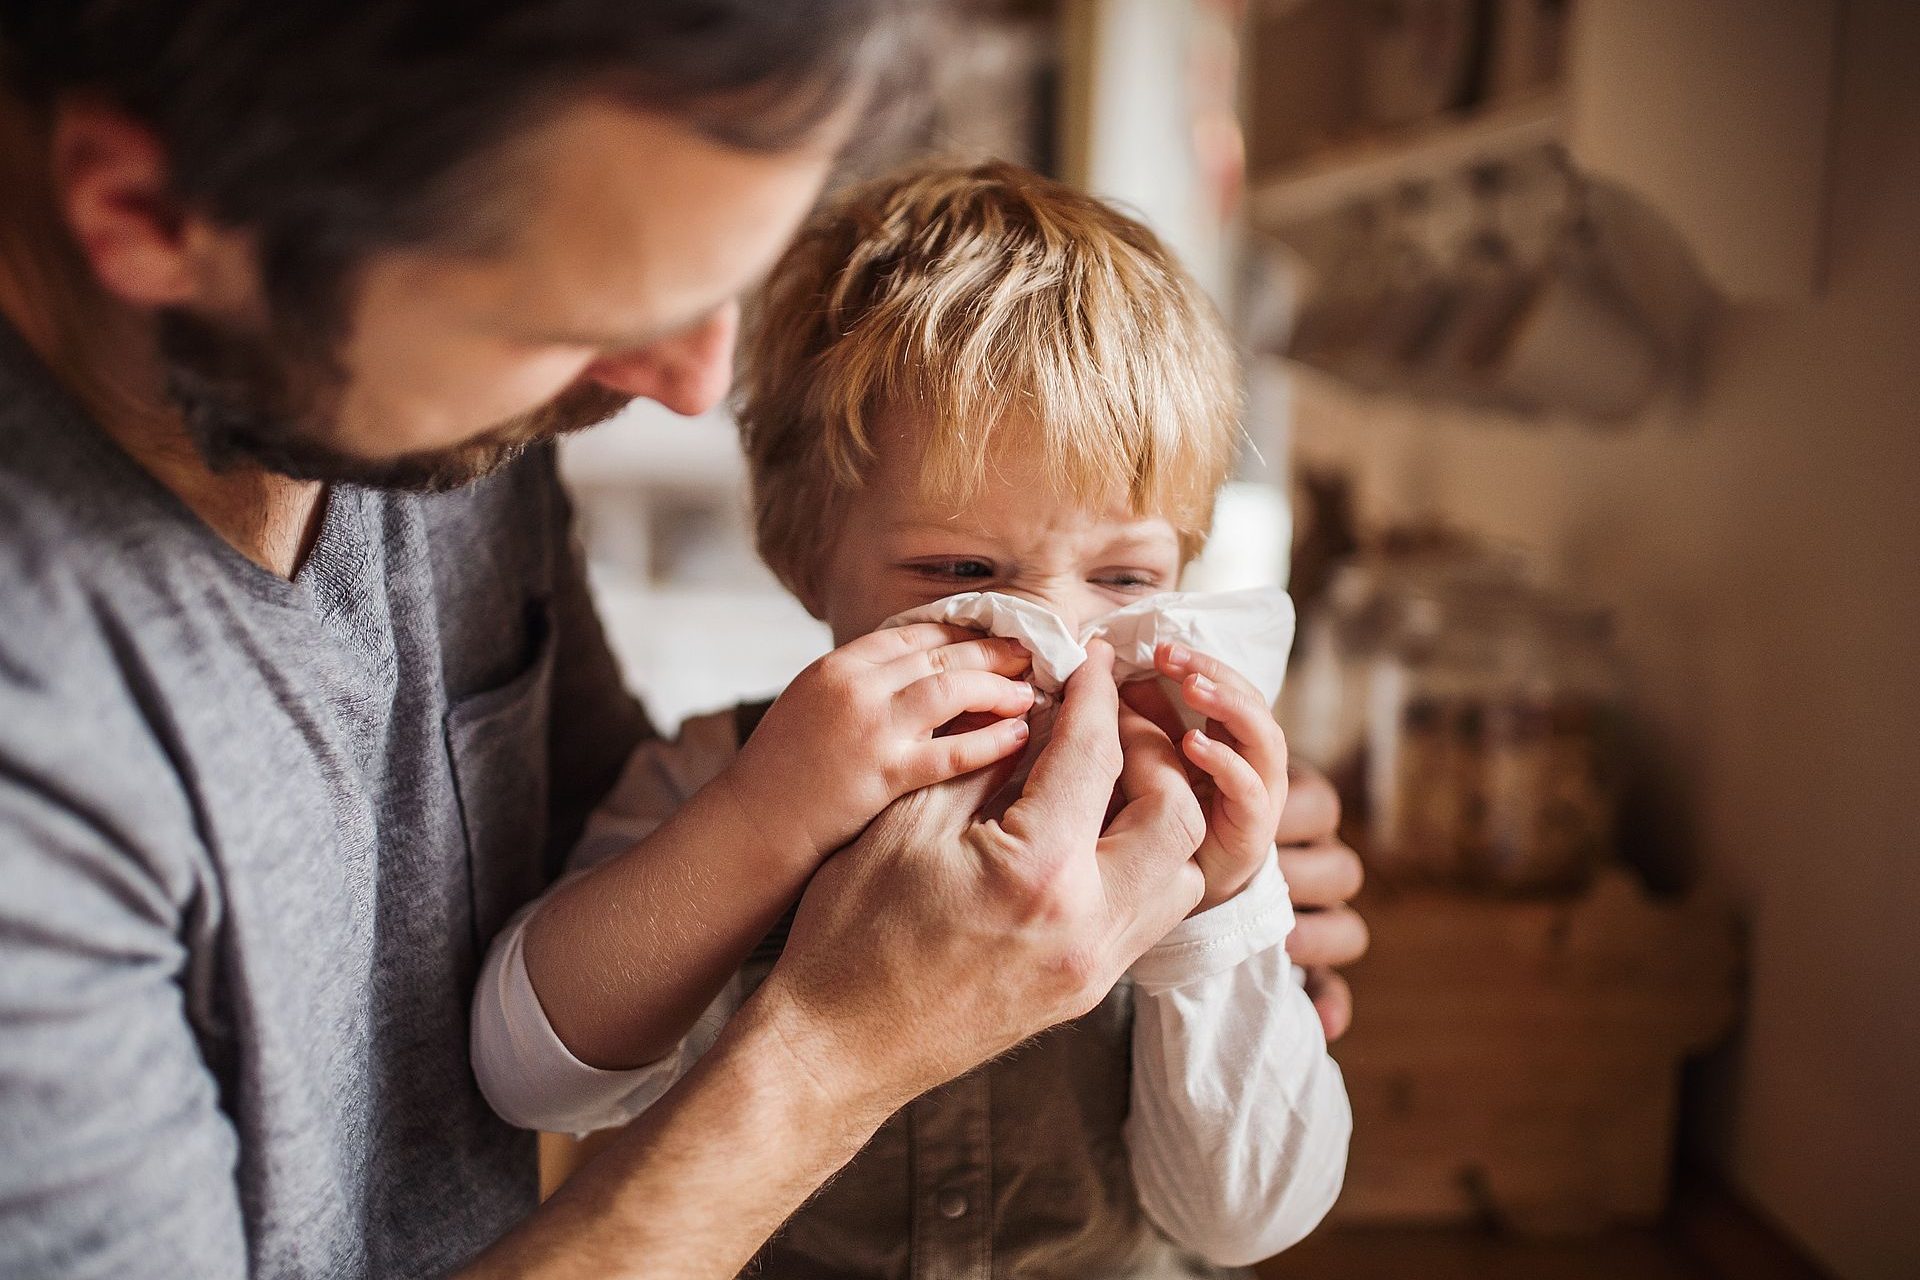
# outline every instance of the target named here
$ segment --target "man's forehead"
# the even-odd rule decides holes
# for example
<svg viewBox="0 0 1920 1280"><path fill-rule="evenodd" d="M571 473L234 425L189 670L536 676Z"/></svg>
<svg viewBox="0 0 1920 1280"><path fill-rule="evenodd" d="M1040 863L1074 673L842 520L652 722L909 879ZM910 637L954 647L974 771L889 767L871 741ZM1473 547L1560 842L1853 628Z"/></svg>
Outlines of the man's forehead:
<svg viewBox="0 0 1920 1280"><path fill-rule="evenodd" d="M502 304L531 326L633 337L667 334L695 323L752 284L770 265L816 197L831 158L811 147L787 152L750 152L720 144L666 115L591 99L559 112L520 145L521 154L505 166L502 180L518 186L507 197L518 213L501 250L485 262L497 275Z"/></svg>

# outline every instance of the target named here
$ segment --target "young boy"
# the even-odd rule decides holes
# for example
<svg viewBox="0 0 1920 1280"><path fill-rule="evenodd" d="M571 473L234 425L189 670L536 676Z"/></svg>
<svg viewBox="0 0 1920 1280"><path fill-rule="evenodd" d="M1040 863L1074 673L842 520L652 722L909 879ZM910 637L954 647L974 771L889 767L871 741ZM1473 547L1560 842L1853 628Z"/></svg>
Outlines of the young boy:
<svg viewBox="0 0 1920 1280"><path fill-rule="evenodd" d="M749 340L741 405L761 554L840 645L770 704L689 720L677 740L640 750L575 852L572 875L502 932L475 997L474 1052L481 1085L503 1117L529 1127L580 1132L626 1123L683 1075L775 962L809 875L898 795L1020 754L1035 698L1023 644L937 623L884 624L958 592L995 591L1046 608L1071 632L1121 607L1170 591L1201 542L1239 439L1237 378L1231 350L1208 304L1148 230L1087 196L1008 165L918 170L851 190L816 220L775 269ZM1183 734L1157 683L1128 685L1127 702L1169 727L1190 764L1208 819L1196 856L1208 884L1199 910L1147 954L1098 1009L911 1103L764 1249L767 1276L1159 1276L1216 1274L1286 1248L1319 1221L1341 1185L1350 1119L1340 1078L1282 947L1293 920L1271 842L1285 791L1285 749L1264 697L1217 659L1165 644L1151 658L1207 727ZM603 991L567 981L599 965L624 975Z"/></svg>

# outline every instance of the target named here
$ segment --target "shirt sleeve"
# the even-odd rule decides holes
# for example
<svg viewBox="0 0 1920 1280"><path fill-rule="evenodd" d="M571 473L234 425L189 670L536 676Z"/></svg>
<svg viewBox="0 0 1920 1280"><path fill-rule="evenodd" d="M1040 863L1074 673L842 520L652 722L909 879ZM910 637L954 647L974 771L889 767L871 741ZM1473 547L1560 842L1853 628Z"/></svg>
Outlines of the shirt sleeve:
<svg viewBox="0 0 1920 1280"><path fill-rule="evenodd" d="M55 695L9 666L0 656L0 923L0 1276L244 1277L249 1260L235 1176L238 1145L189 1017L196 984L184 936L212 931L192 870L153 853L150 831L178 829L186 801L151 781L163 771L102 767L97 740L123 727L110 708ZM121 740L140 742L132 725Z"/></svg>
<svg viewBox="0 0 1920 1280"><path fill-rule="evenodd" d="M708 1051L741 1002L740 978L736 974L668 1055L636 1069L618 1071L599 1069L577 1059L553 1030L528 977L522 946L526 920L536 902L508 924L488 956L476 993L473 1015L472 1054L478 1084L490 1105L506 1122L526 1129L581 1134L628 1123L660 1099Z"/></svg>
<svg viewBox="0 0 1920 1280"><path fill-rule="evenodd" d="M1222 1266L1247 1265L1282 1251L1305 1236L1331 1208L1343 1181L1352 1118L1339 1069L1328 1054L1318 1017L1297 980L1283 945L1293 922L1286 882L1272 858L1238 896L1184 922L1136 963L1132 1098L1126 1133L1133 1176L1146 1213L1169 1238Z"/></svg>
<svg viewBox="0 0 1920 1280"><path fill-rule="evenodd" d="M670 1053L652 1063L623 1072L598 1069L576 1058L553 1029L527 974L523 936L529 919L541 904L536 900L513 917L492 944L475 991L469 1050L480 1090L499 1116L518 1127L578 1134L628 1123L664 1095L710 1047L743 999L737 974ZM567 864L570 876L624 852L645 839L682 804L723 769L737 749L732 713L725 712L688 720L675 740L646 742L633 752L613 787L590 819Z"/></svg>

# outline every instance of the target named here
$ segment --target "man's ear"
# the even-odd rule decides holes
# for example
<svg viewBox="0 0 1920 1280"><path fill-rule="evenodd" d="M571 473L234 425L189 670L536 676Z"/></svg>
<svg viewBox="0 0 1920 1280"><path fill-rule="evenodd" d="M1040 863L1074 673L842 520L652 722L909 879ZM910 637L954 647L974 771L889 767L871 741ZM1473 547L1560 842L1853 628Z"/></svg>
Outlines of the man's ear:
<svg viewBox="0 0 1920 1280"><path fill-rule="evenodd" d="M166 150L151 130L102 102L72 101L60 105L55 116L50 149L51 173L57 200L76 243L103 288L124 301L146 310L194 302L198 294L186 222L171 192Z"/></svg>

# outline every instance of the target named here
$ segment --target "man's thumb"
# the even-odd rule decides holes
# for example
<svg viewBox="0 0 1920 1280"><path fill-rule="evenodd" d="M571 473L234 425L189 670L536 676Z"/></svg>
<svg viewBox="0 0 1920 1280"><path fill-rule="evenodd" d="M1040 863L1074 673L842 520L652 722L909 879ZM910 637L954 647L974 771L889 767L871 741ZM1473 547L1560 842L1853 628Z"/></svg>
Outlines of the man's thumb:
<svg viewBox="0 0 1920 1280"><path fill-rule="evenodd" d="M1000 817L1019 795L1016 779L1023 777L1037 747L1030 741L1024 750L1003 758L985 767L928 788L928 793L939 793L938 800L958 817L958 825L963 826L978 820Z"/></svg>

